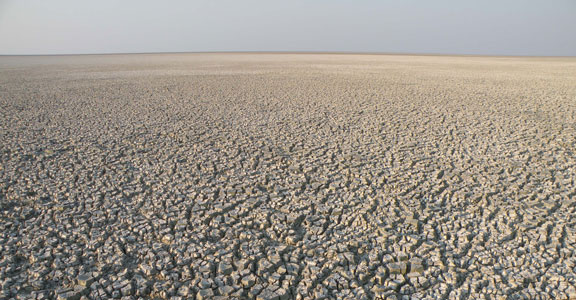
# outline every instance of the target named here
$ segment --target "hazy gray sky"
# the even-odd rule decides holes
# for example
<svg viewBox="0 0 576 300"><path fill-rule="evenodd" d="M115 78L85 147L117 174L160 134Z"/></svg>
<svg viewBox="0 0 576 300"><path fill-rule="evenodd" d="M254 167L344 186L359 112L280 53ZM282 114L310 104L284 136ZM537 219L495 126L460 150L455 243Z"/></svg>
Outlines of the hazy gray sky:
<svg viewBox="0 0 576 300"><path fill-rule="evenodd" d="M43 54L143 52L228 51L342 51L524 55L576 55L576 0L399 0L395 1L379 0L191 0L187 1L161 0L0 0L0 54Z"/></svg>

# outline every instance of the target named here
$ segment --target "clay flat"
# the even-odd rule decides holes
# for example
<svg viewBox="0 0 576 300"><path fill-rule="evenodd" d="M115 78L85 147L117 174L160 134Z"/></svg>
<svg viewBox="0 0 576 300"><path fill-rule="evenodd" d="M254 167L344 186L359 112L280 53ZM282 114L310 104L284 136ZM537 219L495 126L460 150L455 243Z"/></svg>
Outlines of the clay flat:
<svg viewBox="0 0 576 300"><path fill-rule="evenodd" d="M550 58L320 54L205 54L176 54L0 57L0 298L123 299L152 298L243 299L576 299L576 58Z"/></svg>

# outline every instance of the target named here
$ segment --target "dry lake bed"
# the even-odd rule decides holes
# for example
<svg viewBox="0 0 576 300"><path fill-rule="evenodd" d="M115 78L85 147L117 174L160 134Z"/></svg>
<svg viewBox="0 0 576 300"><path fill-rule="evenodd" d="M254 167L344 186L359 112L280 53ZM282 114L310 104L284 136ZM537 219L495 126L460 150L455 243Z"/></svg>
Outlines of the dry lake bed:
<svg viewBox="0 0 576 300"><path fill-rule="evenodd" d="M88 56L0 57L0 299L142 299L576 299L576 58L548 58L318 54L145 54Z"/></svg>

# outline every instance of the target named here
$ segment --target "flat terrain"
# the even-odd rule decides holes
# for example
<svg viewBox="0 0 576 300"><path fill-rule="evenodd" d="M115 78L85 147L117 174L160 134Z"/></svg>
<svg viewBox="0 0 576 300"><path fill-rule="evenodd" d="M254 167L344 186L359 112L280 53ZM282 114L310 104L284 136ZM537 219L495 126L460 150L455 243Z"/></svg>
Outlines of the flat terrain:
<svg viewBox="0 0 576 300"><path fill-rule="evenodd" d="M47 57L0 57L0 299L18 296L71 299L180 297L258 299L441 299L575 299L576 293L576 58L544 58L302 54L160 54L154 55L59 56Z"/></svg>

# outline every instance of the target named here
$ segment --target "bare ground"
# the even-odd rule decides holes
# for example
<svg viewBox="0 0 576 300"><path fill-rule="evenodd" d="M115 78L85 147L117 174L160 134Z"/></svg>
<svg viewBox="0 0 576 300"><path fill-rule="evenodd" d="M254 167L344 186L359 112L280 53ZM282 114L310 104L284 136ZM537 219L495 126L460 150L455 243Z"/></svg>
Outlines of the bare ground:
<svg viewBox="0 0 576 300"><path fill-rule="evenodd" d="M576 58L536 58L298 54L164 54L158 55L55 56L51 57L0 57L0 298L20 297L77 299L170 297L288 299L370 299L374 298L407 299L537 299L576 299Z"/></svg>

